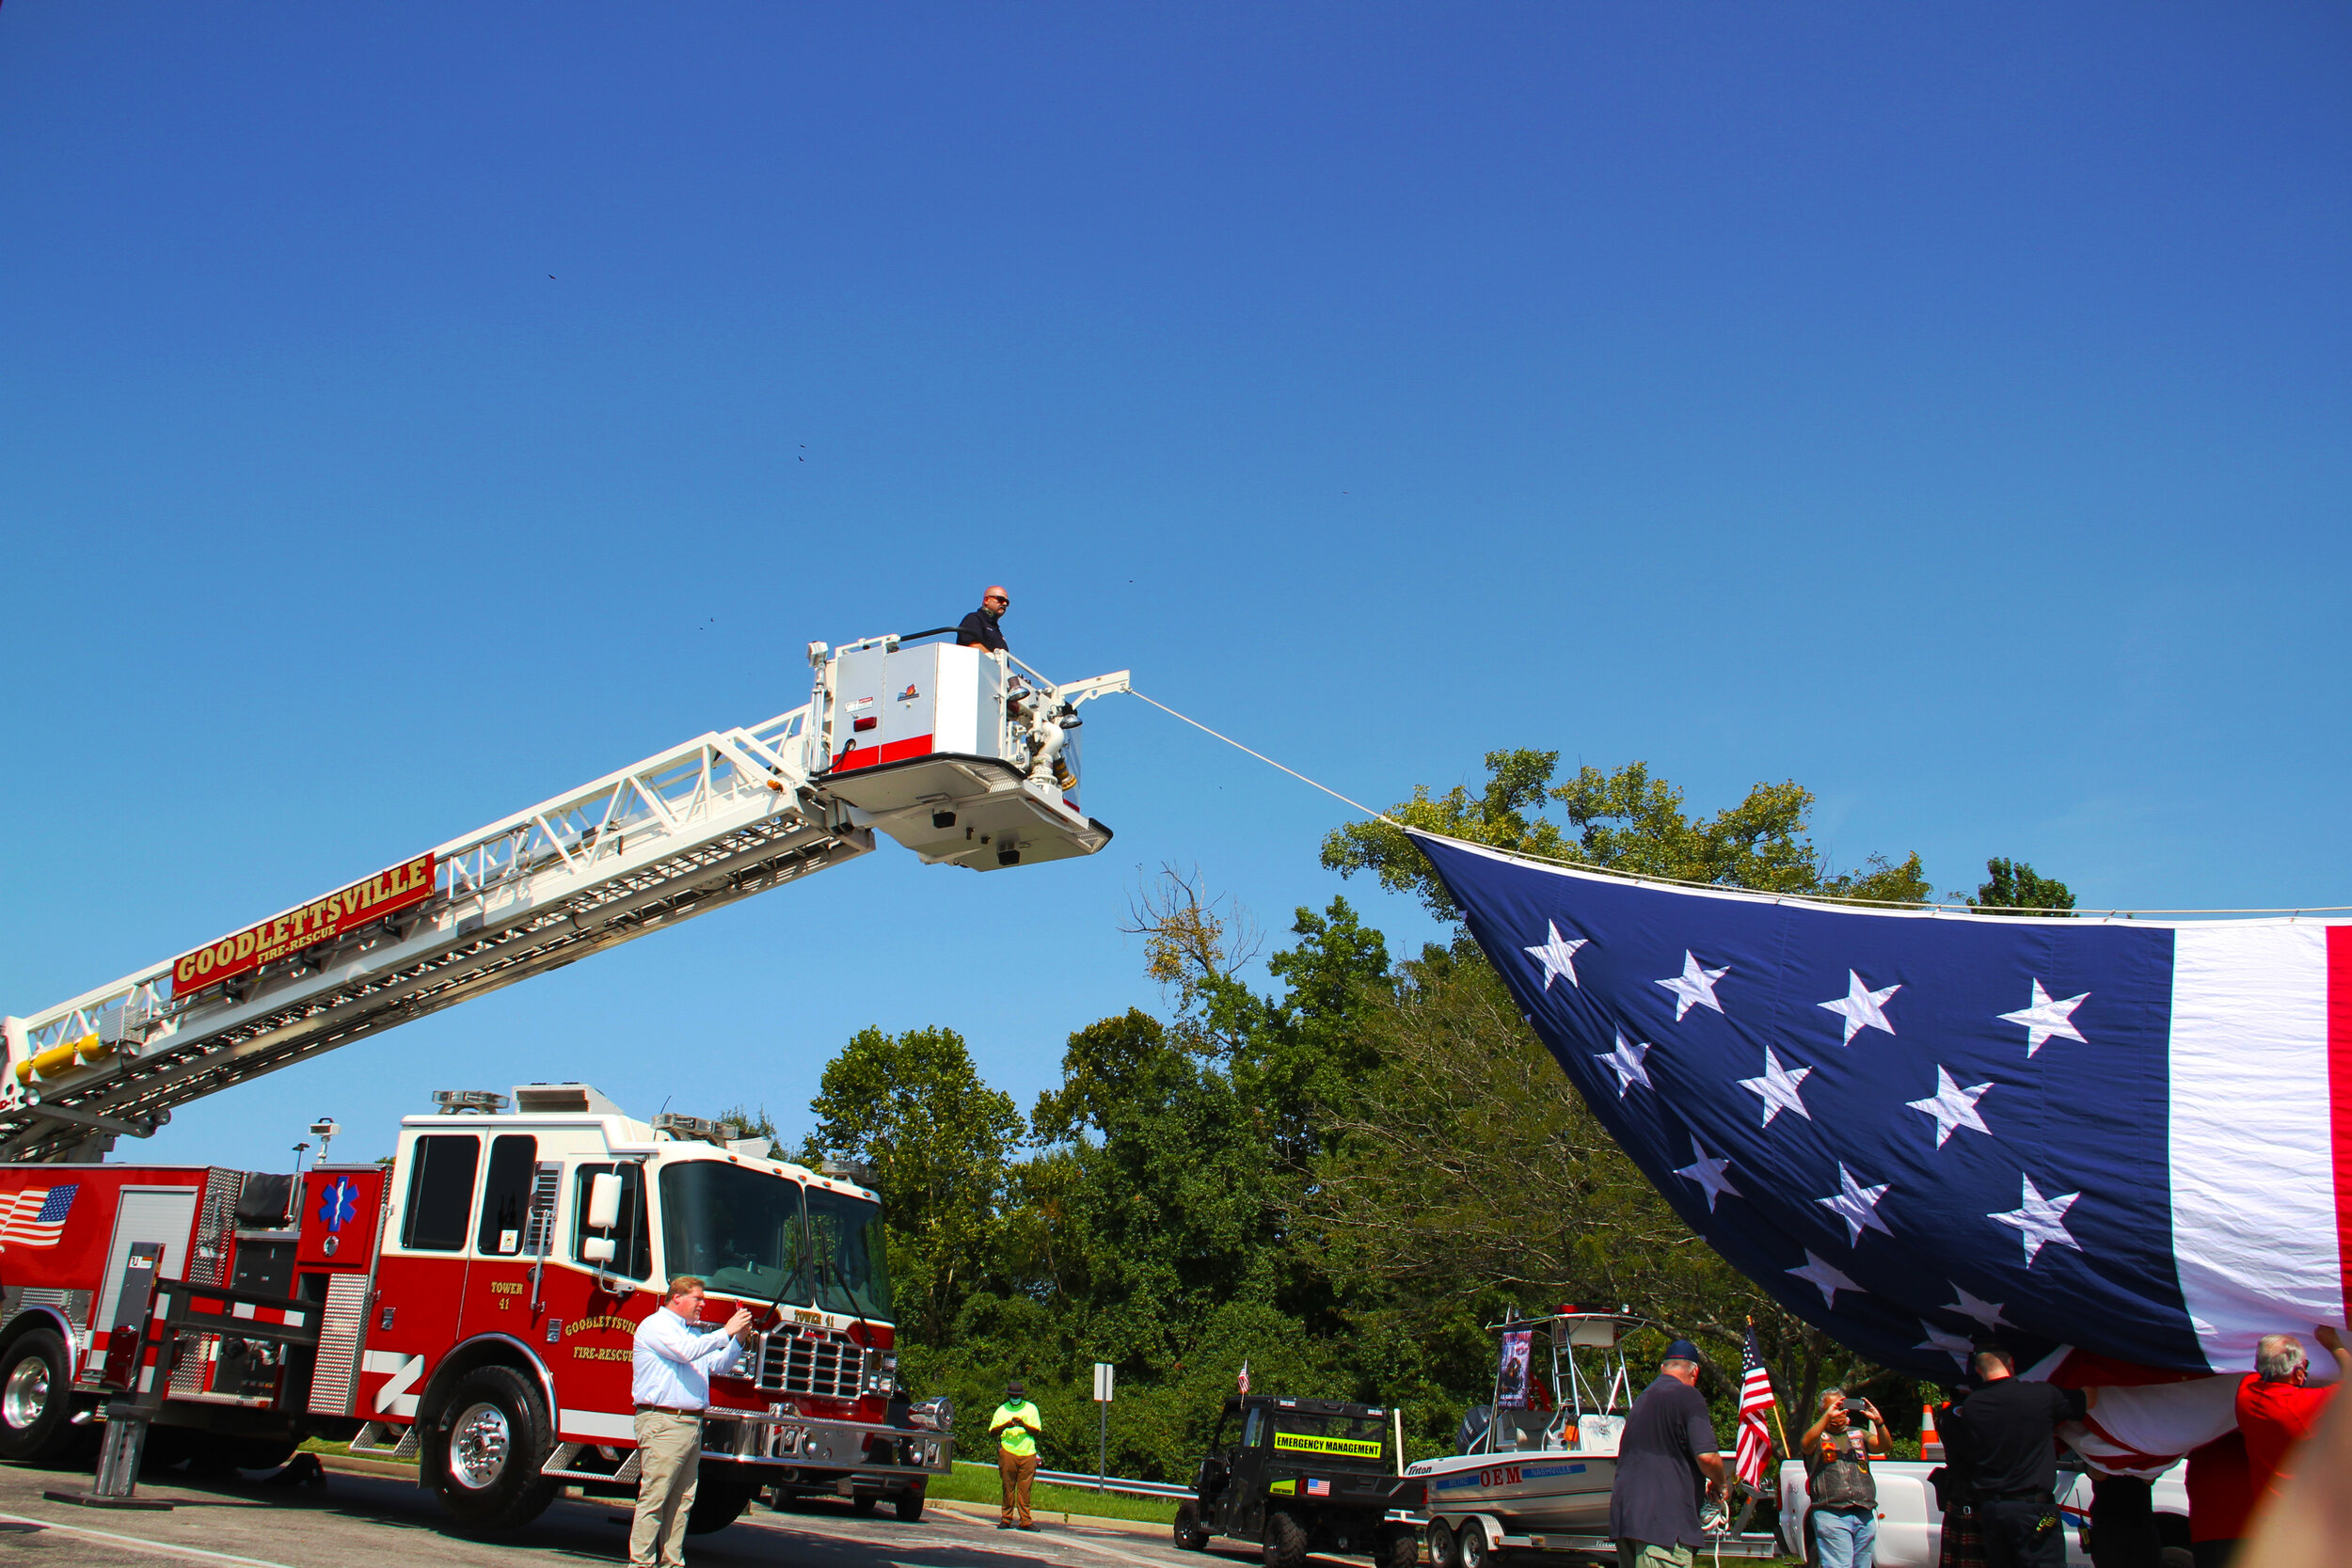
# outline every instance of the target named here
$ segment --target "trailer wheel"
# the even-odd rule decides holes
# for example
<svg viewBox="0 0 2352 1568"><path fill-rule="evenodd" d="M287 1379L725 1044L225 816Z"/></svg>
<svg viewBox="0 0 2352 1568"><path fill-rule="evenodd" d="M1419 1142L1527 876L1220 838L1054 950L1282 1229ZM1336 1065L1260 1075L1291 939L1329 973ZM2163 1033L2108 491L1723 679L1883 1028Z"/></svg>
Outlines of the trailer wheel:
<svg viewBox="0 0 2352 1568"><path fill-rule="evenodd" d="M894 1511L899 1522L912 1524L920 1521L925 1511L926 1494L922 1486L918 1485L894 1497Z"/></svg>
<svg viewBox="0 0 2352 1568"><path fill-rule="evenodd" d="M1426 1526L1425 1539L1432 1568L1459 1568L1456 1538L1453 1529L1441 1519L1431 1519Z"/></svg>
<svg viewBox="0 0 2352 1568"><path fill-rule="evenodd" d="M62 1458L75 1433L69 1423L72 1410L70 1360L62 1341L53 1330L38 1329L24 1334L0 1354L0 1458L20 1463L44 1464Z"/></svg>
<svg viewBox="0 0 2352 1568"><path fill-rule="evenodd" d="M853 1514L862 1517L870 1515L875 1512L879 1499L879 1495L871 1492L858 1492L853 1494L850 1499L850 1505Z"/></svg>
<svg viewBox="0 0 2352 1568"><path fill-rule="evenodd" d="M513 1529L534 1520L553 1500L561 1482L539 1473L550 1449L548 1418L534 1389L516 1372L502 1366L485 1366L463 1376L426 1430L421 1465L447 1513L462 1528L482 1533Z"/></svg>
<svg viewBox="0 0 2352 1568"><path fill-rule="evenodd" d="M1286 1512L1275 1511L1266 1515L1262 1555L1266 1568L1301 1568L1307 1555L1308 1535L1297 1520Z"/></svg>
<svg viewBox="0 0 2352 1568"><path fill-rule="evenodd" d="M1206 1550L1211 1534L1201 1524L1200 1509L1196 1500L1188 1498L1179 1502L1173 1521L1172 1533L1174 1544L1181 1549L1197 1552Z"/></svg>
<svg viewBox="0 0 2352 1568"><path fill-rule="evenodd" d="M1459 1568L1488 1568L1493 1556L1484 1526L1475 1517L1464 1520L1456 1534L1456 1546Z"/></svg>
<svg viewBox="0 0 2352 1568"><path fill-rule="evenodd" d="M703 1535L723 1529L741 1516L756 1495L756 1491L720 1476L712 1476L698 1482L694 1499L689 1511L685 1530L688 1535Z"/></svg>

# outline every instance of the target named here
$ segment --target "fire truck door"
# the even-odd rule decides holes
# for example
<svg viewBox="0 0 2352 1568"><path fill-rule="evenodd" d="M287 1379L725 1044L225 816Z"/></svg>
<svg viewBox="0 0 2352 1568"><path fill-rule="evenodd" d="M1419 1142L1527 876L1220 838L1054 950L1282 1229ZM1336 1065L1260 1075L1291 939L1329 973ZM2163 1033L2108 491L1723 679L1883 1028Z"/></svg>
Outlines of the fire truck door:
<svg viewBox="0 0 2352 1568"><path fill-rule="evenodd" d="M162 1188L127 1186L120 1189L114 1233L108 1248L102 1292L92 1323L111 1329L133 1248L140 1243L162 1243L161 1260L154 1278L184 1279L188 1248L198 1204L198 1190L193 1187Z"/></svg>

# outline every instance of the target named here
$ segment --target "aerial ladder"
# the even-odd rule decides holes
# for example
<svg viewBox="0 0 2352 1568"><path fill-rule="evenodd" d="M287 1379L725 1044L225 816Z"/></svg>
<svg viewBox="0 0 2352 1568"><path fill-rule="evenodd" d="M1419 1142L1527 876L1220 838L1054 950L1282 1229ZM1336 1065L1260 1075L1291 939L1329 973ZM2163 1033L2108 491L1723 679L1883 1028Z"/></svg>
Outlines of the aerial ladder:
<svg viewBox="0 0 2352 1568"><path fill-rule="evenodd" d="M1009 655L930 641L930 632L808 646L815 683L807 705L755 724L704 735L427 850L384 872L36 1013L0 1019L8 1060L0 1080L0 1163L103 1159L118 1136L149 1137L175 1107L870 852L880 832L932 863L989 871L1095 853L1112 832L1079 810L1079 705L1129 688L1127 672L1057 685Z"/></svg>

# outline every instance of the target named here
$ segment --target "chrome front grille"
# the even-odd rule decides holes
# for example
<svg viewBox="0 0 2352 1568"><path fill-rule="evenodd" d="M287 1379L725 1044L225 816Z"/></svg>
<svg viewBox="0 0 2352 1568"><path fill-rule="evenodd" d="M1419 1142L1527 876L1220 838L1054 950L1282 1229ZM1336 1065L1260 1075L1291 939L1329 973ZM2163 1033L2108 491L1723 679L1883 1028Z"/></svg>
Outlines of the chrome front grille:
<svg viewBox="0 0 2352 1568"><path fill-rule="evenodd" d="M758 1387L769 1392L849 1400L859 1396L863 1367L863 1352L844 1335L834 1331L800 1329L771 1333L763 1338L760 1355Z"/></svg>

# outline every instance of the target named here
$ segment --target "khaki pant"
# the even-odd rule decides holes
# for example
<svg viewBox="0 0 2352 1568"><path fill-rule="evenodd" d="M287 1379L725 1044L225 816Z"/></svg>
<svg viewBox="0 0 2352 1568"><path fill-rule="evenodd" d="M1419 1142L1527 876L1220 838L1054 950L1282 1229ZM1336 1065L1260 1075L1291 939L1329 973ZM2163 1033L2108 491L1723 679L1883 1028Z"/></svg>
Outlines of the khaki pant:
<svg viewBox="0 0 2352 1568"><path fill-rule="evenodd" d="M657 1551L662 1568L682 1568L686 1516L691 1512L696 1490L702 1433L701 1417L657 1410L640 1410L635 1417L635 1433L641 1465L640 1489L629 1541L628 1562L635 1568L657 1568Z"/></svg>
<svg viewBox="0 0 2352 1568"><path fill-rule="evenodd" d="M1692 1568L1693 1557L1690 1547L1678 1544L1663 1544L1626 1540L1618 1540L1617 1568Z"/></svg>
<svg viewBox="0 0 2352 1568"><path fill-rule="evenodd" d="M1019 1525L1025 1528L1032 1523L1030 1501L1031 1485L1038 1465L1038 1454L1015 1455L1000 1447L998 1462L1002 1490L1001 1523L1014 1524L1017 1508Z"/></svg>

